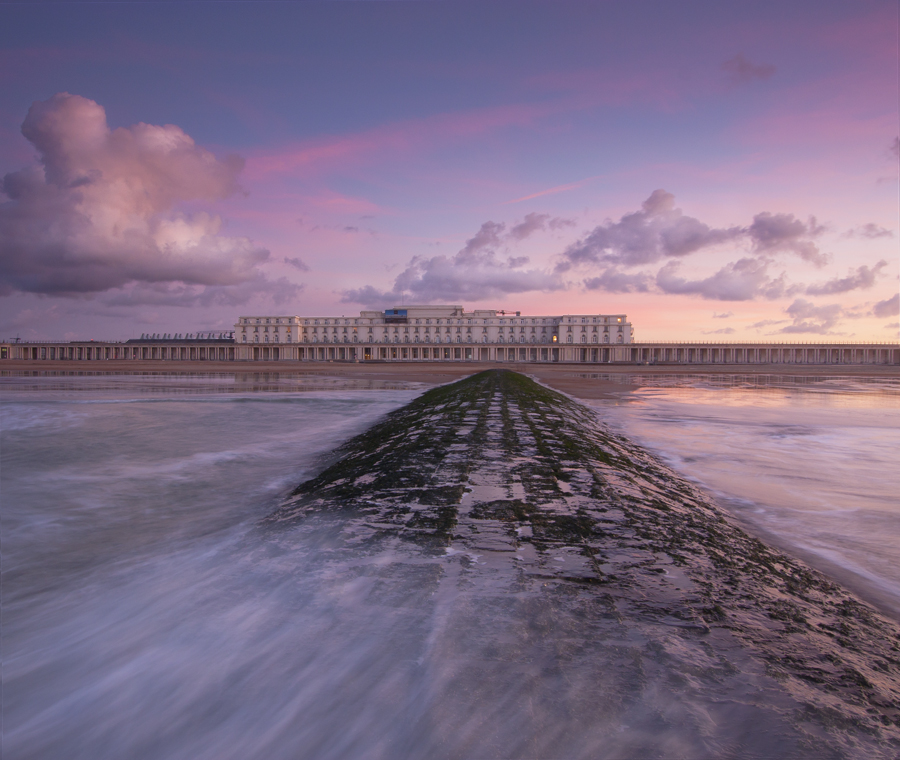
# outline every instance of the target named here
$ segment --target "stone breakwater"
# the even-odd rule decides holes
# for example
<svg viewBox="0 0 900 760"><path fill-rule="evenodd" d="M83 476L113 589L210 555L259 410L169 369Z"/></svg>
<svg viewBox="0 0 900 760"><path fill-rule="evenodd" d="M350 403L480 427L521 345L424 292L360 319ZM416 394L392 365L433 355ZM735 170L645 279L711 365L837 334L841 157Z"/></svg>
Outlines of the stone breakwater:
<svg viewBox="0 0 900 760"><path fill-rule="evenodd" d="M896 757L900 750L900 628L817 571L751 537L704 494L633 443L604 429L590 409L510 371L490 371L429 391L339 448L320 474L300 485L263 524L276 537L283 529L329 536L332 561L380 583L383 604L403 606L411 599L446 617L423 658L440 656L454 665L440 688L468 704L471 736L459 751L494 756L534 756L847 757ZM521 746L486 752L501 720L521 721ZM404 596L388 590L400 573L415 580L416 594ZM553 728L565 713L565 735ZM515 684L516 698L500 683Z"/></svg>

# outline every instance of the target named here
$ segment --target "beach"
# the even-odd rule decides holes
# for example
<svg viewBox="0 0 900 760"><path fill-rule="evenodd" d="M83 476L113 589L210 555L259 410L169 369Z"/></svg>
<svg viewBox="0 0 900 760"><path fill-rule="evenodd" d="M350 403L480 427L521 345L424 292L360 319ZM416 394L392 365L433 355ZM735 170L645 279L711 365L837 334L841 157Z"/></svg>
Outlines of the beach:
<svg viewBox="0 0 900 760"><path fill-rule="evenodd" d="M756 378L774 376L801 380L820 377L845 377L859 379L900 379L900 367L888 365L789 365L785 364L745 365L698 364L694 365L608 364L569 363L559 364L515 362L499 363L464 362L455 363L397 362L228 362L114 361L92 362L28 361L10 360L0 364L0 376L19 373L36 374L81 375L102 373L181 374L274 375L323 376L364 380L410 382L437 385L453 381L487 369L507 369L531 376L544 384L580 399L604 398L637 387L628 379L635 375L651 377L683 377L704 375L714 377L743 376Z"/></svg>
<svg viewBox="0 0 900 760"><path fill-rule="evenodd" d="M200 365L197 373L149 363L118 372L36 367L3 375L5 747L12 757L94 758L102 751L133 757L202 758L285 757L393 757L416 750L436 757L533 755L563 746L570 757L765 756L790 745L798 756L889 756L894 748L840 727L808 742L796 719L821 727L830 708L804 680L823 676L843 691L841 714L851 718L860 685L880 679L867 655L885 644L861 604L832 580L853 577L844 551L829 578L808 576L785 540L785 559L753 542L768 526L775 537L817 541L840 553L847 548L816 531L822 511L799 515L775 500L761 522L749 500L737 505L702 483L723 469L728 484L765 481L779 458L828 486L861 456L874 464L857 490L874 502L827 516L832 534L858 525L856 552L876 558L896 545L888 528L859 518L894 508L882 464L896 447L876 440L895 415L891 374L678 373L650 366L603 373L579 366L519 366L523 373L592 407L541 397L532 405L509 399L510 428L497 404L487 400L454 414L439 401L359 461L356 482L370 483L380 505L324 505L343 476L316 485L350 440L380 435L378 426L427 392L482 369L480 365ZM449 454L433 475L462 501L435 509L375 480L381 472L414 479L434 468L441 450ZM301 484L314 512L276 528L266 527ZM708 531L732 515L736 523L704 550L679 533L684 524ZM818 621L837 630L856 650L831 665ZM663 498L643 520L634 485ZM614 491L590 493L588 471L600 473ZM523 492L549 513L517 512ZM569 418L581 421L567 432L540 431ZM577 536L592 525L591 547L585 555ZM547 416L530 434L521 425L534 414ZM560 451L531 452L541 435ZM624 481L602 461L607 446ZM766 619L753 620L757 600L766 600ZM576 504L593 511L592 523L581 523ZM768 454L762 461L743 456L749 447ZM856 686L840 674L862 674ZM592 453L577 450L590 437Z"/></svg>

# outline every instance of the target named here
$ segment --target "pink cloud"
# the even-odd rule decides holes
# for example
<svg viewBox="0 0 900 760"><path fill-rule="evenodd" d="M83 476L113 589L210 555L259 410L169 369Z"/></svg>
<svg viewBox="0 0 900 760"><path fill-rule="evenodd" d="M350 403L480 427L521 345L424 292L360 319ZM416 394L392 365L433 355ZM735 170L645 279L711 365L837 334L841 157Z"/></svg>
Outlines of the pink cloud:
<svg viewBox="0 0 900 760"><path fill-rule="evenodd" d="M7 294L17 291L61 295L94 294L134 284L169 287L177 283L185 298L188 288L256 287L263 283L257 268L270 254L247 239L221 235L223 223L219 216L202 211L190 214L178 208L186 202L220 200L238 190L237 177L244 162L237 156L217 158L175 125L160 126L141 123L113 130L107 125L105 109L95 102L81 96L59 93L48 100L32 104L21 130L40 155L40 163L4 176L2 189L11 201L0 205L0 292Z"/></svg>
<svg viewBox="0 0 900 760"><path fill-rule="evenodd" d="M604 175L595 175L572 183L557 186L526 195L515 199L503 202L503 205L508 205L530 200L548 195L555 194L582 187L589 182Z"/></svg>
<svg viewBox="0 0 900 760"><path fill-rule="evenodd" d="M339 136L331 136L287 146L272 152L251 153L247 161L246 176L254 181L273 175L288 174L321 166L332 167L336 165L384 158L386 153L406 153L439 143L480 135L513 125L525 126L565 108L563 104L529 104L507 105L466 112L442 114L385 125L354 134Z"/></svg>
<svg viewBox="0 0 900 760"><path fill-rule="evenodd" d="M366 199L339 193L325 189L317 194L301 196L302 202L307 206L331 212L336 212L344 214L372 214L383 210L380 206Z"/></svg>

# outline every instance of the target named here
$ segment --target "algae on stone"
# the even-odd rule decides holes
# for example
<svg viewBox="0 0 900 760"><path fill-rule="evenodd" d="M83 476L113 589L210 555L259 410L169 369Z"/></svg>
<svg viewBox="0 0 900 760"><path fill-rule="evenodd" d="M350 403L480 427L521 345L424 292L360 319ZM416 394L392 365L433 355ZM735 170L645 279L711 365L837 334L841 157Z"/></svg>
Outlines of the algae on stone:
<svg viewBox="0 0 900 760"><path fill-rule="evenodd" d="M860 747L886 758L900 751L900 636L898 627L820 573L751 537L708 497L635 444L604 429L590 409L515 372L492 370L429 391L337 449L332 465L299 486L266 523L269 528L288 527L329 515L342 521L345 542L335 552L379 552L388 542L420 558L463 568L458 583L472 584L491 568L512 579L506 592L553 588L577 605L595 605L652 641L663 641L675 633L699 651L712 639L742 648L796 703L796 725L810 721L827 734L841 729L838 757L852 756Z"/></svg>

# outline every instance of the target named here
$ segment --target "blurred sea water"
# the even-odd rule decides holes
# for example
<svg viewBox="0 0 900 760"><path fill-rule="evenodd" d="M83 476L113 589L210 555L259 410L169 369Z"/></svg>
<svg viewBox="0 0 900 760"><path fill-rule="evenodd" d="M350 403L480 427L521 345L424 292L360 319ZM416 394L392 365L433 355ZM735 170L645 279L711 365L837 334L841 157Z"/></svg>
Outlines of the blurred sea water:
<svg viewBox="0 0 900 760"><path fill-rule="evenodd" d="M613 401L594 402L604 422L651 450L674 469L706 488L752 531L831 574L895 619L900 619L900 379L866 379L837 377L799 378L772 376L623 377L639 387Z"/></svg>
<svg viewBox="0 0 900 760"><path fill-rule="evenodd" d="M2 535L3 758L126 758L171 759L471 757L525 756L541 735L567 757L737 757L734 748L777 739L779 729L721 722L713 731L712 710L738 709L712 699L720 677L646 648L633 632L613 641L590 641L582 619L547 616L553 600L498 593L515 578L499 578L489 597L469 599L451 585L435 597L423 581L433 566L395 563L389 554L360 559L358 567L333 562L328 535L298 532L274 542L262 539L255 527L292 487L316 471L336 445L421 393L423 385L247 375L242 377L168 377L2 378L0 387ZM651 384L598 407L602 419L660 453L672 466L704 484L751 526L831 564L888 609L898 598L896 463L900 409L895 386L876 387L826 381L803 389L698 380ZM583 651L598 673L557 669L564 653ZM672 691L673 673L682 666L697 683ZM473 661L493 663L493 677L470 673ZM507 668L499 654L530 641ZM748 674L748 711L757 697ZM470 652L459 652L462 632Z"/></svg>

